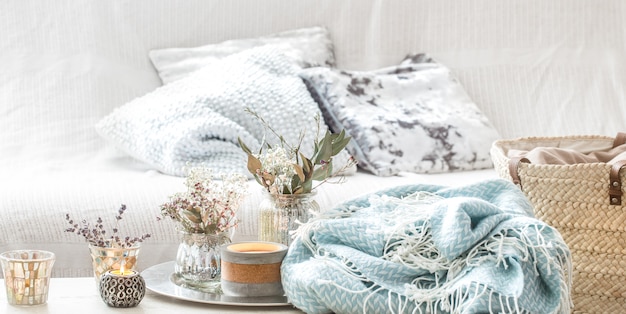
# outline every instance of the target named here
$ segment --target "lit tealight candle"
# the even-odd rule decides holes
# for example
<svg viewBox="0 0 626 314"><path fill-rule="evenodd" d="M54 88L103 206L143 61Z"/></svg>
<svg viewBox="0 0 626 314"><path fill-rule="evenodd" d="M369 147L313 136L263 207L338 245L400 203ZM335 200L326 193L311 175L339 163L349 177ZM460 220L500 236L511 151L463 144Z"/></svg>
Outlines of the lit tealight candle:
<svg viewBox="0 0 626 314"><path fill-rule="evenodd" d="M132 270L126 269L125 269L123 264L122 264L120 269L118 270L114 270L110 271L112 275L121 276L128 276L132 275L137 274L137 272Z"/></svg>
<svg viewBox="0 0 626 314"><path fill-rule="evenodd" d="M108 305L112 307L133 307L139 304L145 295L145 281L139 273L133 270L125 269L123 263L119 270L110 270L103 274L99 284L100 294L103 301Z"/></svg>

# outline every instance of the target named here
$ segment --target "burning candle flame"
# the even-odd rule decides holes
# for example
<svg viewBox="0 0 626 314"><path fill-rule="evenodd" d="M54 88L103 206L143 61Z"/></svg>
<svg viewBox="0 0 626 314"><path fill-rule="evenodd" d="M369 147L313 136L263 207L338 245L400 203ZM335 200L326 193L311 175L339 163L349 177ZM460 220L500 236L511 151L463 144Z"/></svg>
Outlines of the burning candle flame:
<svg viewBox="0 0 626 314"><path fill-rule="evenodd" d="M112 274L122 276L126 276L131 275L135 272L134 271L126 269L125 268L125 261L123 261L120 266L120 269L111 271Z"/></svg>

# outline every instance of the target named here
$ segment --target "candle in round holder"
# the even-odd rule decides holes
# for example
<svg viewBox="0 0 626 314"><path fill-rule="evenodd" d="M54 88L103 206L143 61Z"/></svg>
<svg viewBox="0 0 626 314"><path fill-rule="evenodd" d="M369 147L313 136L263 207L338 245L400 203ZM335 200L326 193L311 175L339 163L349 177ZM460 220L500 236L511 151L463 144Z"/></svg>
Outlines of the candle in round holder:
<svg viewBox="0 0 626 314"><path fill-rule="evenodd" d="M279 243L259 241L253 241L222 245L221 250L221 285L222 291L226 295L250 297L271 296L278 296L284 294L281 279L280 269L283 259L287 252L287 246Z"/></svg>
<svg viewBox="0 0 626 314"><path fill-rule="evenodd" d="M116 270L108 271L102 275L99 285L100 294L102 299L108 306L122 308L133 307L139 304L145 295L146 287L144 279L138 272L131 270L122 270Z"/></svg>

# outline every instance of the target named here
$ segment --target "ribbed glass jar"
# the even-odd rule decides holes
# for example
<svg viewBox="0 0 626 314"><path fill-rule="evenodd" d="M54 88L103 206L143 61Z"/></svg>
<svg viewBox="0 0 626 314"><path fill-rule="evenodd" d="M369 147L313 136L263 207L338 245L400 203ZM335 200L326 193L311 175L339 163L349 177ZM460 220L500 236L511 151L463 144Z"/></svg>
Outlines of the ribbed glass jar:
<svg viewBox="0 0 626 314"><path fill-rule="evenodd" d="M199 290L217 293L220 285L221 263L220 245L231 243L231 239L229 233L225 232L217 234L191 233L181 232L181 241L178 248L175 264L174 274L177 278L177 282L186 287Z"/></svg>
<svg viewBox="0 0 626 314"><path fill-rule="evenodd" d="M259 206L259 241L277 242L288 246L292 241L292 231L296 230L300 224L308 221L312 214L319 212L320 208L317 202L314 200L315 192L302 194L274 194L266 193L266 198Z"/></svg>

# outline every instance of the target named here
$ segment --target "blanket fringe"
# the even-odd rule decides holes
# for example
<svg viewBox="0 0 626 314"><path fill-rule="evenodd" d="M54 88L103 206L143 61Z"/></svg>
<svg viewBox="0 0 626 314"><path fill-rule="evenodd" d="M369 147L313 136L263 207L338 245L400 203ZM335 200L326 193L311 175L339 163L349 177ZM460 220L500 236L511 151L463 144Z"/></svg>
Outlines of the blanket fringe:
<svg viewBox="0 0 626 314"><path fill-rule="evenodd" d="M434 299L439 300L440 309L454 313L461 313L461 306L465 307L489 293L489 309L493 309L494 294L498 294L496 305L507 313L527 313L527 311L521 310L516 296L503 296L486 286L474 282L475 288L473 295L470 300L470 289L452 289L454 285L468 267L478 266L488 260L495 262L497 266L509 267L505 259L507 250L514 249L522 253L522 261L533 261L535 276L540 276L539 262L547 266L546 270L548 274L559 271L561 298L560 307L553 313L570 313L573 305L570 294L572 282L572 265L569 250L546 241L543 235L544 230L550 226L527 225L518 229L501 230L482 241L465 255L453 261L443 261L439 268L448 270L445 277L436 276L442 283L437 283L434 289L420 287L419 278L407 287L407 297L415 302L416 307L426 303L428 308L434 310L430 301ZM413 237L405 237L406 243L396 243L386 248L397 252L397 246L403 246L414 247ZM413 265L418 270L421 266L422 257L410 256L408 261L402 261L407 266ZM429 244L423 249L435 251L428 253L418 249L422 255L440 256L435 247ZM394 256L393 260L397 259L393 251L388 251L383 258ZM557 250L556 260L550 250ZM549 259L540 261L539 256ZM430 264L431 269L436 267Z"/></svg>

